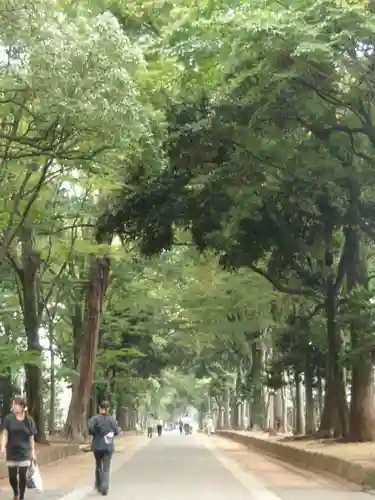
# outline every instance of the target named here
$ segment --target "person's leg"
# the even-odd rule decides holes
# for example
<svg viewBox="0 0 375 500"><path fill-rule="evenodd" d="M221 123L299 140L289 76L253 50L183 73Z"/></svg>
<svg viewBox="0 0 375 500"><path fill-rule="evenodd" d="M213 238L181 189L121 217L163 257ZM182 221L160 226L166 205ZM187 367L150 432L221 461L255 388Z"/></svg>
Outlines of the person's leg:
<svg viewBox="0 0 375 500"><path fill-rule="evenodd" d="M101 491L102 495L107 495L109 487L109 483L110 467L112 455L111 453L106 453L103 455L102 462L103 467L102 472L102 476Z"/></svg>
<svg viewBox="0 0 375 500"><path fill-rule="evenodd" d="M100 491L102 479L102 454L97 452L95 454L94 452L95 462L95 490Z"/></svg>
<svg viewBox="0 0 375 500"><path fill-rule="evenodd" d="M18 478L18 468L17 466L8 467L9 482L13 490L14 494L14 498L18 498L19 493Z"/></svg>
<svg viewBox="0 0 375 500"><path fill-rule="evenodd" d="M28 468L27 466L23 466L18 468L19 476L19 500L24 500L25 493L26 487L26 480Z"/></svg>

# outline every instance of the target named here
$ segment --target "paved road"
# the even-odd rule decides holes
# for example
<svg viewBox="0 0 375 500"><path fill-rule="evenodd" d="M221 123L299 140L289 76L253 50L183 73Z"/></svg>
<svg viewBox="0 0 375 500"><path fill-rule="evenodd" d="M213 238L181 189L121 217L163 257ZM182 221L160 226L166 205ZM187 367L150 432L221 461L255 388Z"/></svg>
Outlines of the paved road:
<svg viewBox="0 0 375 500"><path fill-rule="evenodd" d="M281 464L268 475L263 472L270 460L264 456L250 453L253 461L254 471L245 468L238 462L235 454L228 454L224 448L214 443L222 443L226 440L218 438L211 439L199 436L182 436L171 434L160 438L154 437L148 445L138 450L125 464L119 465L112 475L108 500L121 500L125 498L133 500L302 500L374 500L374 495L350 490L348 486L330 481L322 481L310 479L307 483L303 481L298 482L294 477L298 472L286 468ZM89 488L78 490L64 497L60 500L92 500L100 497ZM275 479L276 470L283 476L281 482ZM254 473L260 463L264 464L261 473Z"/></svg>

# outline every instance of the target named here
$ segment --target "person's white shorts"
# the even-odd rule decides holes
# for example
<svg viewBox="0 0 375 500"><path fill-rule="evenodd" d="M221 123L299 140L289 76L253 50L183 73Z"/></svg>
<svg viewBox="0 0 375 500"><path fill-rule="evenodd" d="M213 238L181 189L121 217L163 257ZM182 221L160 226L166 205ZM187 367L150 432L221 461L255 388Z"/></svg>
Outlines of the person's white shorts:
<svg viewBox="0 0 375 500"><path fill-rule="evenodd" d="M29 460L17 461L13 461L9 460L11 461L6 461L7 468L8 467L28 467L31 465L31 461Z"/></svg>

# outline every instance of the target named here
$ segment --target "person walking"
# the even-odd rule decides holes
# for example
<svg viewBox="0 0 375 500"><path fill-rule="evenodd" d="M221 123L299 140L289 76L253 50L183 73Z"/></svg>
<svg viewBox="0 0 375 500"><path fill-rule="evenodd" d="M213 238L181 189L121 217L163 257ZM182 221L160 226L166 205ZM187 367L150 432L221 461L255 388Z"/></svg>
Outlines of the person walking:
<svg viewBox="0 0 375 500"><path fill-rule="evenodd" d="M162 435L163 421L160 419L159 418L157 425L157 433L159 437Z"/></svg>
<svg viewBox="0 0 375 500"><path fill-rule="evenodd" d="M6 453L6 463L8 468L9 482L13 490L14 496L14 500L24 500L26 487L27 473L32 461L36 460L34 436L37 434L37 429L34 421L27 413L26 399L21 396L15 396L12 402L11 413L5 417L1 425L2 432L0 446L0 453L3 457Z"/></svg>
<svg viewBox="0 0 375 500"><path fill-rule="evenodd" d="M210 436L214 432L214 428L212 416L210 415L208 415L206 421L207 435Z"/></svg>
<svg viewBox="0 0 375 500"><path fill-rule="evenodd" d="M151 439L152 437L154 424L154 420L152 416L153 415L148 415L147 418L147 437Z"/></svg>
<svg viewBox="0 0 375 500"><path fill-rule="evenodd" d="M189 435L190 433L190 421L187 413L183 420L183 427L185 435Z"/></svg>
<svg viewBox="0 0 375 500"><path fill-rule="evenodd" d="M179 425L179 431L182 436L183 430L183 423L181 419L180 418Z"/></svg>
<svg viewBox="0 0 375 500"><path fill-rule="evenodd" d="M114 450L114 437L119 435L120 431L119 427L115 419L109 414L110 406L107 401L103 401L99 407L99 414L91 418L88 423L88 429L89 433L92 437L92 449L95 459L95 489L103 495L108 495L109 484L110 466L112 457Z"/></svg>

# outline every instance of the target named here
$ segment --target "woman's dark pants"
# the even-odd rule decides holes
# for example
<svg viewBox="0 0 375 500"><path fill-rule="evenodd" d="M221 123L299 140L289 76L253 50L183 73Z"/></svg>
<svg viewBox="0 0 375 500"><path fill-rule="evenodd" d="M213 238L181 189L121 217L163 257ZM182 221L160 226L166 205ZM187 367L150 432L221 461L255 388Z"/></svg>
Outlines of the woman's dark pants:
<svg viewBox="0 0 375 500"><path fill-rule="evenodd" d="M8 468L9 477L9 481L14 493L14 496L20 498L18 499L23 500L25 492L26 486L26 479L28 467L22 467L14 466Z"/></svg>
<svg viewBox="0 0 375 500"><path fill-rule="evenodd" d="M95 474L95 488L104 495L108 494L109 483L110 465L111 463L112 453L104 452L94 452L95 459L96 463Z"/></svg>

